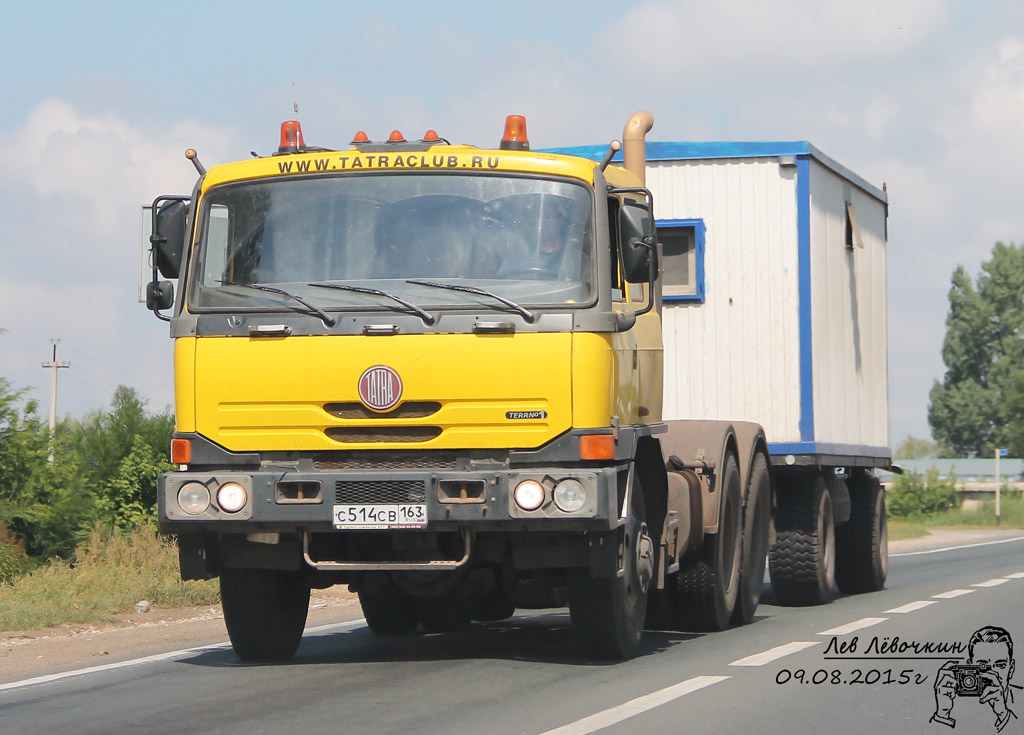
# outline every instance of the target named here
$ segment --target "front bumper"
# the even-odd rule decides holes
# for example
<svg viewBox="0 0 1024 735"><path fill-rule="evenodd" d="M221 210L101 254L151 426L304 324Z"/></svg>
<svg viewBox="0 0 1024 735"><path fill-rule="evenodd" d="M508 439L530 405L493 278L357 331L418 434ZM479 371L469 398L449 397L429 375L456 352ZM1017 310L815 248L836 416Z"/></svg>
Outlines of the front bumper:
<svg viewBox="0 0 1024 735"><path fill-rule="evenodd" d="M158 505L160 530L171 533L345 532L334 524L335 508L339 505L417 503L426 505L427 521L424 527L395 529L407 532L468 530L473 531L605 531L619 526L619 504L626 485L628 464L605 467L548 467L489 470L454 470L426 469L394 471L304 471L265 468L251 473L234 469L167 473L159 476ZM553 501L553 489L558 482L569 478L579 481L586 490L586 502L580 510L571 513L560 510ZM195 481L208 487L212 501L208 510L193 516L183 511L178 502L179 489ZM527 479L541 482L546 492L544 503L536 511L525 511L515 504L512 493L517 484ZM234 513L228 513L217 506L217 489L226 482L237 482L248 492L244 507Z"/></svg>

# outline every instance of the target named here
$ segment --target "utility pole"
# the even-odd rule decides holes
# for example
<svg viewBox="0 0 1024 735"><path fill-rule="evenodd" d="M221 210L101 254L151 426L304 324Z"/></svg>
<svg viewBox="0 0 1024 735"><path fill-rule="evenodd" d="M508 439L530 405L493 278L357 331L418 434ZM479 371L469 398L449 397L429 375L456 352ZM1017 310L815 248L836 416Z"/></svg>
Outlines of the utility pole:
<svg viewBox="0 0 1024 735"><path fill-rule="evenodd" d="M996 448L994 452L995 466L995 482L996 486L995 493L995 517L996 525L999 526L1000 522L1000 466L999 468L1000 457L1005 457L1009 452L1005 449Z"/></svg>
<svg viewBox="0 0 1024 735"><path fill-rule="evenodd" d="M57 345L60 339L50 339L53 346L52 361L40 363L42 367L51 369L52 374L51 387L51 395L49 419L50 451L48 458L49 463L54 461L53 449L55 437L56 419L56 410L58 370L64 368L70 368L70 362L57 362Z"/></svg>

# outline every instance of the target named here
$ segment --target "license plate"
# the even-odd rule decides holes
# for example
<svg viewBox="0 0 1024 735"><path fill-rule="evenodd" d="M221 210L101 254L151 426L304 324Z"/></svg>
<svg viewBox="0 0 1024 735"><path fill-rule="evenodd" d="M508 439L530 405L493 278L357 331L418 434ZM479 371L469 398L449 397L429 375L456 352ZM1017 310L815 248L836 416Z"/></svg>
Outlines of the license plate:
<svg viewBox="0 0 1024 735"><path fill-rule="evenodd" d="M426 527L427 521L427 504L375 504L373 505L334 505L333 510L333 525L340 529L373 529L418 528Z"/></svg>

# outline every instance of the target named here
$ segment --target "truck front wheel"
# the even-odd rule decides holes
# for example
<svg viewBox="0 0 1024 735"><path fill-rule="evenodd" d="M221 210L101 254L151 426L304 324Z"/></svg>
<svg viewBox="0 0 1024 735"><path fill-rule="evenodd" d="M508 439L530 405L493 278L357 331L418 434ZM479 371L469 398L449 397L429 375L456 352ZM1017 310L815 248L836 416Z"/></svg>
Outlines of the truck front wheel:
<svg viewBox="0 0 1024 735"><path fill-rule="evenodd" d="M617 564L602 576L593 576L588 569L571 569L569 577L571 618L581 652L597 658L626 659L634 655L643 632L647 606L649 585L653 574L654 547L647 529L643 494L639 479L635 478L630 494L628 517L625 524L604 536L604 543L616 544Z"/></svg>
<svg viewBox="0 0 1024 735"><path fill-rule="evenodd" d="M397 635L413 633L417 627L418 623L413 597L391 585L387 577L378 577L367 575L358 592L358 597L364 617L370 630L376 635Z"/></svg>
<svg viewBox="0 0 1024 735"><path fill-rule="evenodd" d="M849 484L851 493L851 515L849 521L837 529L836 536L837 553L836 566L836 581L840 590L848 594L878 591L884 587L887 575L887 528L885 495L877 478L863 472L851 478Z"/></svg>
<svg viewBox="0 0 1024 735"><path fill-rule="evenodd" d="M233 649L240 659L247 661L273 661L287 659L294 655L300 643L307 616L310 593L310 586L307 579L298 573L273 570L241 568L228 568L221 571L220 588L226 626Z"/></svg>
<svg viewBox="0 0 1024 735"><path fill-rule="evenodd" d="M779 494L775 521L776 540L769 553L769 565L773 591L779 604L793 606L819 605L828 601L831 596L835 578L835 535L831 497L823 477L815 473Z"/></svg>

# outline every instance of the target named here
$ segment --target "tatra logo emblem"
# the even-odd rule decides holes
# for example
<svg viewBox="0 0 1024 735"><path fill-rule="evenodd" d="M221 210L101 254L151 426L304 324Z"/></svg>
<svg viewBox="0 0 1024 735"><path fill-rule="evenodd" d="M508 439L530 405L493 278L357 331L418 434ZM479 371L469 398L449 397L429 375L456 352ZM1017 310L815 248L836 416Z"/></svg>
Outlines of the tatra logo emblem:
<svg viewBox="0 0 1024 735"><path fill-rule="evenodd" d="M363 372L358 382L358 392L361 400L370 409L381 412L390 410L398 404L402 394L403 385L400 377L394 369L383 365L378 365L369 368Z"/></svg>

